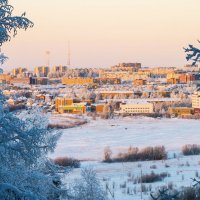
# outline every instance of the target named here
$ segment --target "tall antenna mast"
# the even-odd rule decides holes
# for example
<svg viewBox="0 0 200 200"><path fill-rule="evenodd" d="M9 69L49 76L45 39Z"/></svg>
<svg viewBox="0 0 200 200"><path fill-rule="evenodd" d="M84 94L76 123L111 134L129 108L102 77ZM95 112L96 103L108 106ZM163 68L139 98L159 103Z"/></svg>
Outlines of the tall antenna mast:
<svg viewBox="0 0 200 200"><path fill-rule="evenodd" d="M71 52L70 45L70 41L68 41L68 51L67 62L67 66L69 66L70 68L71 62Z"/></svg>

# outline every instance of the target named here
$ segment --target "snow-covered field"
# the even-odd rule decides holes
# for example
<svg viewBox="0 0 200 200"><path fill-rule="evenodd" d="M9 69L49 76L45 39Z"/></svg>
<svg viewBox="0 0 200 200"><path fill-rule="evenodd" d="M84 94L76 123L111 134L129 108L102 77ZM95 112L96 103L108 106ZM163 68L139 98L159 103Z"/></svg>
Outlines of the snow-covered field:
<svg viewBox="0 0 200 200"><path fill-rule="evenodd" d="M70 156L79 159L88 159L101 160L103 155L103 151L106 146L110 146L114 153L127 149L130 145L136 147L142 147L160 145L164 145L167 150L171 150L175 151L180 150L183 145L188 144L200 144L200 121L196 120L174 119L165 119L141 118L137 118L128 117L124 118L107 120L100 120L92 121L89 123L75 128L63 130L63 134L61 138L58 143L55 153L54 152L53 157L64 156Z"/></svg>
<svg viewBox="0 0 200 200"><path fill-rule="evenodd" d="M87 159L92 161L82 162L82 167L89 166L93 168L102 182L103 187L108 186L111 193L115 195L115 200L137 200L141 199L141 184L135 183L135 180L143 174L150 174L153 170L156 174L164 172L168 173L170 177L167 177L161 182L146 184L142 184L143 190L145 187L145 192L142 193L142 199L149 199L150 193L162 186L168 186L173 184L174 189L183 186L189 186L193 184L191 178L197 178L200 174L200 156L191 156L185 157L181 155L174 159L170 159L165 161L151 161L143 162L121 163L115 163L109 164L100 162L103 156L103 150L105 146L109 146L115 154L126 149L130 146L141 147L160 145L164 145L169 152L180 152L182 146L186 144L200 144L199 130L200 128L200 121L194 120L172 119L133 118L131 117L117 119L89 121L91 122L80 127L64 130L62 136L59 141L55 153L50 157L69 156L80 159ZM68 177L67 175L67 181L80 177L80 173L81 169L74 169Z"/></svg>

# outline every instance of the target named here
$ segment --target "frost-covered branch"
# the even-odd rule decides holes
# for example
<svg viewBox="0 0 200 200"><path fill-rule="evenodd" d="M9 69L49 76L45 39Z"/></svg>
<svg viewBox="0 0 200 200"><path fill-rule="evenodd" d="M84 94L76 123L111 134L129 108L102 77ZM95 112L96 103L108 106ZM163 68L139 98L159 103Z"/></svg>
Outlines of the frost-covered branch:
<svg viewBox="0 0 200 200"><path fill-rule="evenodd" d="M0 64L2 64L9 58L7 57L3 54L3 53L1 54L0 55Z"/></svg>
<svg viewBox="0 0 200 200"><path fill-rule="evenodd" d="M4 183L6 184L0 184L0 199L6 199L6 197L11 196L10 194L12 194L12 197L14 199L25 199L34 200L38 200L37 196L35 195L31 192L26 193L26 192L21 191L16 187L12 185L7 183L8 184Z"/></svg>
<svg viewBox="0 0 200 200"><path fill-rule="evenodd" d="M69 172L70 169L56 166L47 158L48 154L55 149L57 141L60 136L60 133L54 130L48 129L48 118L39 110L25 111L20 115L16 115L8 112L4 107L4 98L0 93L0 170L0 190L2 195L6 195L7 198L14 199L37 199L41 200L45 199L57 199L57 197L66 196L67 192L61 180L61 178L64 174ZM2 197L0 196L0 199L5 199ZM35 196L32 198L32 193Z"/></svg>
<svg viewBox="0 0 200 200"><path fill-rule="evenodd" d="M196 65L197 62L200 62L200 49L197 48L190 44L189 43L188 48L184 48L185 52L187 53L186 57L187 61L192 60L193 62L192 64L193 66ZM200 43L199 39L198 42Z"/></svg>
<svg viewBox="0 0 200 200"><path fill-rule="evenodd" d="M13 10L14 10L13 6L12 6L8 4L8 0L0 0L0 46L2 46L2 44L10 40L12 36L16 36L18 30L21 29L26 30L29 28L33 27L34 24L29 19L25 17L26 15L26 13L24 13L20 16L13 16ZM0 61L1 65L3 63L7 60L7 57L2 54L0 56Z"/></svg>

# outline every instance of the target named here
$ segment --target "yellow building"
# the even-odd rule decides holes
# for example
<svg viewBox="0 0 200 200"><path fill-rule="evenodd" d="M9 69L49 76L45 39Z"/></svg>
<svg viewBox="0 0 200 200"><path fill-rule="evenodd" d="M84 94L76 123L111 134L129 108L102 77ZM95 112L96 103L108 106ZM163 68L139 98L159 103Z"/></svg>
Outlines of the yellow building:
<svg viewBox="0 0 200 200"><path fill-rule="evenodd" d="M81 85L92 84L94 83L94 79L92 78L69 78L66 77L62 78L62 84L65 85Z"/></svg>
<svg viewBox="0 0 200 200"><path fill-rule="evenodd" d="M86 108L85 103L74 103L70 105L66 105L60 106L58 108L58 112L61 113L65 113L78 114L82 114L86 112Z"/></svg>
<svg viewBox="0 0 200 200"><path fill-rule="evenodd" d="M57 112L62 113L67 113L78 114L82 114L86 112L86 108L85 103L73 103L73 99L66 98L62 97L57 97L55 101L55 108Z"/></svg>
<svg viewBox="0 0 200 200"><path fill-rule="evenodd" d="M37 76L42 77L47 77L48 73L50 72L50 68L47 66L39 66L41 67L36 67L34 68L34 72Z"/></svg>
<svg viewBox="0 0 200 200"><path fill-rule="evenodd" d="M57 109L61 106L72 105L73 103L73 99L69 98L71 99L62 97L57 97L55 100L55 107L57 112L59 110Z"/></svg>
<svg viewBox="0 0 200 200"><path fill-rule="evenodd" d="M167 79L172 79L172 78L176 79L180 79L179 78L181 74L172 72L173 73L168 73L167 75Z"/></svg>
<svg viewBox="0 0 200 200"><path fill-rule="evenodd" d="M169 113L170 115L179 116L183 116L192 115L194 111L194 109L193 108L181 107L172 107L174 108L169 108Z"/></svg>
<svg viewBox="0 0 200 200"><path fill-rule="evenodd" d="M4 74L0 74L0 83L10 83L11 77L10 75Z"/></svg>
<svg viewBox="0 0 200 200"><path fill-rule="evenodd" d="M23 77L25 78L13 78L10 80L10 84L30 84L30 78Z"/></svg>

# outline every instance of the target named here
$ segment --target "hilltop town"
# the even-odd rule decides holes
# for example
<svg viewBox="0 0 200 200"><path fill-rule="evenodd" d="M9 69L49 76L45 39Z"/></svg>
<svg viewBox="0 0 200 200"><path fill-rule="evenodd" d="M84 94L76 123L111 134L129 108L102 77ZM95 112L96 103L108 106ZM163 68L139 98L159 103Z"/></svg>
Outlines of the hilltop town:
<svg viewBox="0 0 200 200"><path fill-rule="evenodd" d="M69 113L77 116L82 115L86 115L94 117L110 118L116 115L126 116L129 115L138 115L154 117L172 117L191 118L195 119L200 117L200 92L198 88L200 84L200 67L187 65L182 67L165 67L143 68L141 63L121 63L117 65L105 68L73 68L65 66L55 66L51 68L47 66L34 67L34 72L26 68L15 68L6 74L1 70L0 78L1 88L3 93L7 99L7 104L10 111L21 109L27 109L33 107L40 107L46 112L57 114Z"/></svg>

